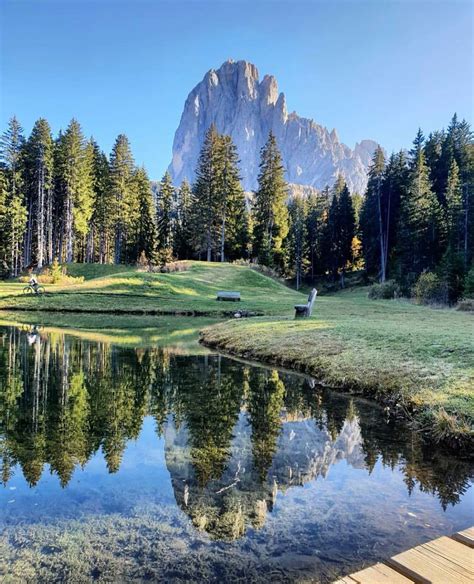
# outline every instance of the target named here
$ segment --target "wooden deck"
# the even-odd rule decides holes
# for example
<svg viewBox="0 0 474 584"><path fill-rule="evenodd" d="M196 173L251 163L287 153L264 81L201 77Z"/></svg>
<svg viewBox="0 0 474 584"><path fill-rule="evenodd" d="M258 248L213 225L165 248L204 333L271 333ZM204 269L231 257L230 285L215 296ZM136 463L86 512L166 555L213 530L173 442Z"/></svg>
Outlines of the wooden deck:
<svg viewBox="0 0 474 584"><path fill-rule="evenodd" d="M340 579L333 584L407 584L411 583L422 584L474 584L474 526L450 537L441 537L394 556L384 563L380 563Z"/></svg>

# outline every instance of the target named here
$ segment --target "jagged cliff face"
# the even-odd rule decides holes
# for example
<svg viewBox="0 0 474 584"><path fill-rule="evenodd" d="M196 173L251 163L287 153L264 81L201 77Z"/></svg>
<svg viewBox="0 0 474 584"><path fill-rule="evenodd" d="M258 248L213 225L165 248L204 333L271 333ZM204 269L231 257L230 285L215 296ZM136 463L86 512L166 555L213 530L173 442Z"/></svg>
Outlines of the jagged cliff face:
<svg viewBox="0 0 474 584"><path fill-rule="evenodd" d="M231 135L238 149L244 188L248 190L256 190L260 149L266 140L271 129L276 136L286 170L288 182L303 185L308 185L319 189L332 184L339 173L344 176L351 191L364 192L367 181L367 168L377 143L371 140L364 140L352 149L341 143L335 130L330 132L310 119L300 117L295 113L288 114L284 93L279 93L276 79L266 74L260 82L257 67L245 61L227 61L217 70L210 70L188 96L173 145L173 157L169 170L176 185L184 179L193 180L199 153L206 131L214 122L219 132Z"/></svg>

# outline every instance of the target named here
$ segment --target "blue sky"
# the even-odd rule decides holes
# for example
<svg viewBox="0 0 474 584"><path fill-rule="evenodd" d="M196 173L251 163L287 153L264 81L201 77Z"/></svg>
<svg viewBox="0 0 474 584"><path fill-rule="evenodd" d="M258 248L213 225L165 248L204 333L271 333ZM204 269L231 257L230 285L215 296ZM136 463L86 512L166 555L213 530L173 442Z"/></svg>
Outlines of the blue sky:
<svg viewBox="0 0 474 584"><path fill-rule="evenodd" d="M410 145L419 125L427 132L447 125L453 111L472 122L473 84L473 9L470 1L366 0L291 1L187 0L152 1L82 0L1 0L0 123L3 130L9 117L15 113L28 133L37 117L47 117L55 133L75 116L108 153L118 132L129 136L137 163L145 165L152 179L161 177L171 158L172 141L187 94L210 68L217 68L228 58L248 60L256 64L262 77L266 72L275 75L290 109L338 131L340 138L350 146L364 138L373 138L389 151Z"/></svg>

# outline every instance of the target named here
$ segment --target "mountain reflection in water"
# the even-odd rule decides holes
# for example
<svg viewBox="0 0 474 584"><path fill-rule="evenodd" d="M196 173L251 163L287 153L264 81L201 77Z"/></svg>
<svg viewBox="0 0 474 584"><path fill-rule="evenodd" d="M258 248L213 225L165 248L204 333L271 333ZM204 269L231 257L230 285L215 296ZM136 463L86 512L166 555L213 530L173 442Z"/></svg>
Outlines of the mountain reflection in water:
<svg viewBox="0 0 474 584"><path fill-rule="evenodd" d="M105 461L105 473L125 476L124 454L132 443L140 444L145 420L153 420L156 444L163 443L164 459L177 505L195 531L216 542L236 542L262 532L277 505L281 516L291 513L287 493L305 493L309 487L328 499L321 488L334 468L345 464L344 476L356 474L364 486L376 466L401 474L406 497L417 490L437 501L433 515L458 504L471 484L473 465L425 447L416 433L386 420L382 412L371 404L321 388L308 378L208 354L194 356L159 347L132 349L86 340L59 332L25 331L10 326L0 329L0 448L1 480L6 489L21 474L31 489L52 489L41 484L48 470L66 491L76 470L86 469L98 457ZM330 541L335 550L339 534L324 532L320 522L309 529L312 536L299 534L287 541L299 543L287 560L292 567L297 553L305 553L305 562L313 563L312 540L322 548ZM365 487L364 499L380 501L380 477L374 477L374 493ZM327 561L316 558L319 566L334 563L337 556L324 549ZM76 498L86 490L86 479L73 487ZM4 520L14 525L14 514ZM335 502L344 495L334 491ZM353 515L362 526L364 517ZM336 504L328 504L327 516ZM353 519L340 518L344 525ZM336 488L345 489L340 480Z"/></svg>

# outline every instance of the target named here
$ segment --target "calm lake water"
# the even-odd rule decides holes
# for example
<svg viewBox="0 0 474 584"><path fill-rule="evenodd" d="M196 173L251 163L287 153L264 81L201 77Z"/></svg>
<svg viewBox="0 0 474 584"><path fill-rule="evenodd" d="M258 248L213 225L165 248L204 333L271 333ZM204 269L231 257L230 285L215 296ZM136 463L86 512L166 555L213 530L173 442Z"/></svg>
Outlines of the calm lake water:
<svg viewBox="0 0 474 584"><path fill-rule="evenodd" d="M474 523L473 465L424 447L416 434L386 420L382 411L371 404L323 389L307 378L232 360L213 354L194 354L173 348L132 348L89 340L57 330L0 327L0 580L7 582L325 582L437 536L463 529Z"/></svg>

